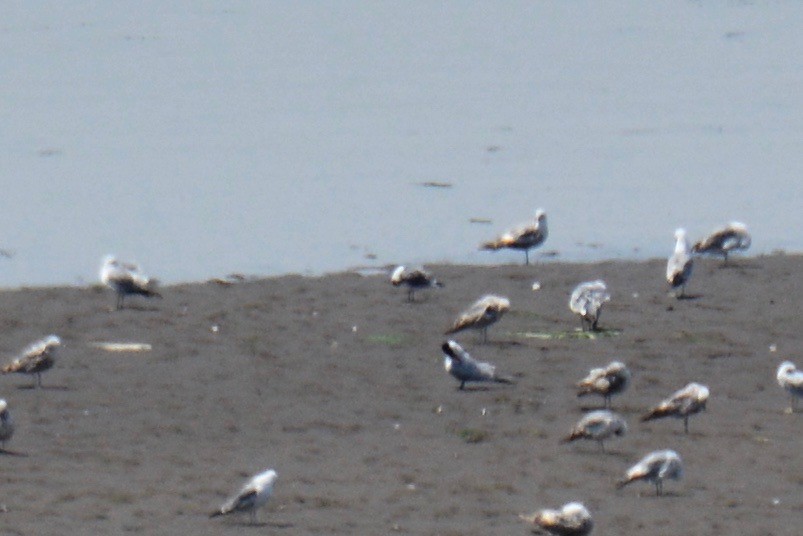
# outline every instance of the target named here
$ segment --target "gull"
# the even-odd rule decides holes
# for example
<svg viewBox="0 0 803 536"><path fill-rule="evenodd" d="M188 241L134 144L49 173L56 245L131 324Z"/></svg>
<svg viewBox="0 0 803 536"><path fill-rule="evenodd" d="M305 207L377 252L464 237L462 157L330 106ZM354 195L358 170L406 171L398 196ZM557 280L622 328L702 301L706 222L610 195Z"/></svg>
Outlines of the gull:
<svg viewBox="0 0 803 536"><path fill-rule="evenodd" d="M683 297L685 294L685 287L692 273L693 261L686 237L686 231L679 227L675 232L676 243L674 251L668 260L666 274L667 280L673 289L681 286L681 293L677 297Z"/></svg>
<svg viewBox="0 0 803 536"><path fill-rule="evenodd" d="M796 406L796 399L803 397L803 371L797 370L796 366L791 361L784 361L778 368L776 377L779 385L785 389L790 395L790 406L789 411L794 413Z"/></svg>
<svg viewBox="0 0 803 536"><path fill-rule="evenodd" d="M749 248L751 244L751 237L747 229L746 225L740 222L731 222L726 225L714 231L708 236L694 245L692 249L693 253L704 254L719 255L724 257L724 264L727 265L729 251L744 250Z"/></svg>
<svg viewBox="0 0 803 536"><path fill-rule="evenodd" d="M529 249L539 246L546 240L548 233L546 214L544 210L540 208L536 210L534 220L525 224L522 224L511 230L505 232L494 240L481 244L480 249L489 250L496 250L504 248L524 250L525 254L525 264L529 265Z"/></svg>
<svg viewBox="0 0 803 536"><path fill-rule="evenodd" d="M158 282L142 273L138 265L119 261L114 255L107 255L103 260L100 272L100 279L103 284L113 289L117 294L116 310L121 310L124 305L124 300L127 295L141 295L147 297L162 297L155 289Z"/></svg>
<svg viewBox="0 0 803 536"><path fill-rule="evenodd" d="M666 417L684 418L684 430L688 434L688 421L690 416L706 409L706 405L709 395L709 388L699 383L690 383L673 394L649 410L641 419L641 421L646 421Z"/></svg>
<svg viewBox="0 0 803 536"><path fill-rule="evenodd" d="M415 302L414 295L415 290L436 287L443 287L444 285L438 281L428 272L420 268L407 271L404 266L398 266L393 272L391 278L391 283L396 287L403 285L407 286L408 290L408 302Z"/></svg>
<svg viewBox="0 0 803 536"><path fill-rule="evenodd" d="M33 388L42 386L41 377L42 372L49 369L53 366L57 351L61 344L60 338L55 335L51 335L43 339L32 344L23 351L19 356L15 358L8 364L4 366L0 370L3 374L14 373L31 374L35 374L37 378Z"/></svg>
<svg viewBox="0 0 803 536"><path fill-rule="evenodd" d="M580 439L592 439L598 441L602 451L605 452L604 441L614 436L623 436L627 431L627 426L625 420L619 415L608 410L598 410L590 412L583 416L580 420L573 428L569 436L564 439L564 442L571 442Z"/></svg>
<svg viewBox="0 0 803 536"><path fill-rule="evenodd" d="M466 382L493 382L509 384L514 383L511 379L497 375L495 366L489 363L476 361L456 342L452 340L448 340L442 344L442 350L444 353L444 367L447 372L460 381L459 389L464 389Z"/></svg>
<svg viewBox="0 0 803 536"><path fill-rule="evenodd" d="M544 509L529 515L519 514L520 519L552 534L560 536L584 536L590 534L593 528L593 520L590 513L582 503L576 502L572 502L564 505L560 510Z"/></svg>
<svg viewBox="0 0 803 536"><path fill-rule="evenodd" d="M580 316L582 331L586 331L586 323L589 327L589 330L596 331L599 318L603 306L610 298L605 282L600 280L581 283L573 290L569 302L569 307L572 312Z"/></svg>
<svg viewBox="0 0 803 536"><path fill-rule="evenodd" d="M251 524L255 524L257 519L256 514L256 510L267 502L272 493L274 483L278 476L276 471L271 468L261 473L256 474L247 481L238 492L217 509L210 514L210 518L235 512L249 511L250 515Z"/></svg>
<svg viewBox="0 0 803 536"><path fill-rule="evenodd" d="M636 464L627 471L625 478L617 483L617 488L621 488L635 481L640 480L650 481L654 483L656 487L656 495L663 495L663 480L668 479L679 480L683 474L682 460L674 450L662 450L649 453Z"/></svg>
<svg viewBox="0 0 803 536"><path fill-rule="evenodd" d="M2 445L2 450L5 450L5 444L13 435L15 427L9 411L7 403L5 399L0 399L0 445Z"/></svg>
<svg viewBox="0 0 803 536"><path fill-rule="evenodd" d="M483 330L483 341L487 343L487 328L492 324L499 320L510 308L510 302L507 298L494 295L486 295L474 303L466 310L460 314L453 324L444 334L450 334L469 329Z"/></svg>
<svg viewBox="0 0 803 536"><path fill-rule="evenodd" d="M610 408L612 395L621 393L628 387L631 377L631 373L624 363L615 360L603 368L594 368L590 370L588 375L577 384L578 391L576 396L581 397L590 394L597 394L603 396L605 401L605 408Z"/></svg>

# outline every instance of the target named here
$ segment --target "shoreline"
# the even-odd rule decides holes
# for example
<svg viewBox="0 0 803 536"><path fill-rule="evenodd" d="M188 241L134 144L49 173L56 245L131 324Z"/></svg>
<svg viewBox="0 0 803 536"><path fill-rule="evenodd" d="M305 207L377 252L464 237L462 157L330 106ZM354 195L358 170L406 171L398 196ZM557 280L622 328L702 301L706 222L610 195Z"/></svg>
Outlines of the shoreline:
<svg viewBox="0 0 803 536"><path fill-rule="evenodd" d="M458 263L437 260L431 262L387 263L380 266L364 265L354 265L341 269L319 273L303 272L291 272L272 274L249 274L234 270L222 275L209 276L205 279L174 281L160 284L160 288L169 288L190 285L203 285L209 283L221 282L233 284L289 277L299 277L317 279L352 273L368 277L387 273L400 264L410 267L453 267L484 269L506 266L511 267L522 265L515 260L505 263L494 263L489 260L488 264ZM559 255L538 257L529 265L533 268L542 265L586 266L616 263L631 264L666 262L667 257L651 257L642 259L625 257L588 260L589 261L563 260ZM25 291L44 289L83 288L105 288L96 278L95 282L88 280L74 283L34 284L22 284L18 286L0 286L0 292ZM783 249L754 255L739 254L730 259L736 263L742 260L747 261L775 257L803 257L803 252L790 252ZM722 261L719 257L694 255L696 263ZM159 280L159 273L147 271L149 275Z"/></svg>

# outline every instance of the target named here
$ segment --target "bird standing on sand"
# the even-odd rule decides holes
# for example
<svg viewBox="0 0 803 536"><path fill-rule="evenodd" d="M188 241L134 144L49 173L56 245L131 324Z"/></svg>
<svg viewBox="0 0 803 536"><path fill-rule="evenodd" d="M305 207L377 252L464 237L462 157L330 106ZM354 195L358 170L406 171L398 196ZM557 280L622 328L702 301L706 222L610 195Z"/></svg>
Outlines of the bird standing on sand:
<svg viewBox="0 0 803 536"><path fill-rule="evenodd" d="M577 383L577 396L582 397L589 394L597 394L604 397L605 404L605 408L611 408L611 397L615 394L620 394L628 387L631 377L631 373L625 364L615 360L603 368L597 368L591 369L586 377Z"/></svg>
<svg viewBox="0 0 803 536"><path fill-rule="evenodd" d="M41 373L51 368L54 364L58 348L62 345L59 337L55 335L51 335L43 339L32 344L23 351L19 356L15 358L8 364L4 366L0 370L4 374L12 373L31 374L35 374L37 377L33 387L42 386L41 379Z"/></svg>
<svg viewBox="0 0 803 536"><path fill-rule="evenodd" d="M452 340L448 340L442 344L442 350L444 353L444 367L447 372L460 381L459 389L464 389L466 382L493 382L509 384L514 383L511 379L497 375L495 366L489 363L476 361L456 342Z"/></svg>
<svg viewBox="0 0 803 536"><path fill-rule="evenodd" d="M659 496L663 494L663 480L668 479L679 480L683 474L682 461L678 454L672 450L653 451L647 455L627 471L625 478L617 483L617 488L621 488L635 481L641 480L653 482L656 487L656 494Z"/></svg>
<svg viewBox="0 0 803 536"><path fill-rule="evenodd" d="M803 397L803 371L797 370L796 366L791 361L784 361L778 368L776 377L779 385L787 391L790 395L790 406L789 411L794 412L796 408L796 400Z"/></svg>
<svg viewBox="0 0 803 536"><path fill-rule="evenodd" d="M676 297L680 298L685 296L685 287L691 275L693 266L693 260L686 237L686 231L679 227L675 232L676 243L674 251L668 260L666 274L667 280L673 289L680 287L682 292Z"/></svg>
<svg viewBox="0 0 803 536"><path fill-rule="evenodd" d="M731 222L725 226L714 231L708 236L694 245L692 251L698 254L705 254L718 255L724 257L724 265L728 264L728 255L730 251L747 250L751 244L751 237L747 229L746 225L740 222Z"/></svg>
<svg viewBox="0 0 803 536"><path fill-rule="evenodd" d="M0 399L0 445L2 446L2 450L5 450L5 444L13 435L15 427L9 411L7 403L5 399Z"/></svg>
<svg viewBox="0 0 803 536"><path fill-rule="evenodd" d="M690 383L673 394L649 410L641 419L641 421L648 421L660 418L669 417L682 418L684 421L684 431L688 434L688 421L690 416L706 409L706 404L709 397L709 389L704 385L697 383Z"/></svg>
<svg viewBox="0 0 803 536"><path fill-rule="evenodd" d="M513 229L505 232L495 240L481 244L480 249L487 250L496 250L504 248L522 250L525 252L525 264L529 265L529 249L539 246L546 240L548 233L546 214L544 210L540 208L536 210L535 216L533 221L520 225Z"/></svg>
<svg viewBox="0 0 803 536"><path fill-rule="evenodd" d="M596 331L600 314L603 306L610 298L605 282L600 280L581 283L575 288L570 296L569 307L572 312L580 316L581 320L581 327L582 331L586 331L586 324L588 324L588 329L592 331Z"/></svg>
<svg viewBox="0 0 803 536"><path fill-rule="evenodd" d="M414 294L416 290L428 288L437 288L445 286L438 281L428 272L420 268L407 271L404 266L398 266L393 272L391 278L392 285L396 287L403 285L407 286L408 290L408 294L407 298L409 302L415 301Z"/></svg>
<svg viewBox="0 0 803 536"><path fill-rule="evenodd" d="M113 255L109 255L104 258L100 272L100 279L103 284L113 289L117 294L116 309L121 310L124 306L124 300L127 295L141 295L149 298L154 297L162 298L156 290L157 280L150 278L141 271L138 265L119 261Z"/></svg>
<svg viewBox="0 0 803 536"><path fill-rule="evenodd" d="M466 310L460 314L453 324L445 333L448 335L468 329L483 330L483 342L487 342L487 328L492 324L499 320L510 308L510 302L507 298L494 295L486 295L474 303Z"/></svg>
<svg viewBox="0 0 803 536"><path fill-rule="evenodd" d="M574 426L569 436L564 439L564 442L571 442L580 439L596 440L599 444L602 451L605 451L604 441L615 436L623 436L627 431L627 425L624 419L619 415L608 410L597 410L588 413L582 417L578 423Z"/></svg>
<svg viewBox="0 0 803 536"><path fill-rule="evenodd" d="M249 511L251 524L255 524L257 520L256 513L257 509L265 504L271 495L273 490L274 483L278 476L276 470L270 469L255 475L245 483L238 493L225 502L221 507L210 514L210 518L235 512L240 512Z"/></svg>
<svg viewBox="0 0 803 536"><path fill-rule="evenodd" d="M552 534L560 536L585 536L591 533L593 526L593 520L590 513L582 503L576 502L572 502L564 505L560 510L544 509L529 515L519 514L520 519Z"/></svg>

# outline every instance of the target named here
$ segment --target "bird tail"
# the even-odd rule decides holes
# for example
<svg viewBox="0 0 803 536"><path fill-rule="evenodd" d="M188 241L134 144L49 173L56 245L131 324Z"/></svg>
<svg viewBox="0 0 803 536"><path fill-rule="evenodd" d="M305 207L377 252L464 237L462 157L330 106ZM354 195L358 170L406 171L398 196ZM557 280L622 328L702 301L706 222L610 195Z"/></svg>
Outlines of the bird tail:
<svg viewBox="0 0 803 536"><path fill-rule="evenodd" d="M227 509L224 507L222 507L217 509L209 514L209 518L212 518L231 513L232 509Z"/></svg>
<svg viewBox="0 0 803 536"><path fill-rule="evenodd" d="M625 478L616 482L616 489L621 489L633 481L630 479Z"/></svg>
<svg viewBox="0 0 803 536"><path fill-rule="evenodd" d="M434 282L433 280L433 286L441 288L444 288L445 286L444 284L439 281L435 280Z"/></svg>
<svg viewBox="0 0 803 536"><path fill-rule="evenodd" d="M147 286L143 290L143 294L147 297L163 298L158 289L160 284L159 280L155 279L149 279Z"/></svg>
<svg viewBox="0 0 803 536"><path fill-rule="evenodd" d="M488 241L490 242L485 242L481 244L479 249L484 250L497 250L502 248L503 244L499 241Z"/></svg>
<svg viewBox="0 0 803 536"><path fill-rule="evenodd" d="M0 368L0 373L5 374L16 372L19 368L18 363L14 361Z"/></svg>
<svg viewBox="0 0 803 536"><path fill-rule="evenodd" d="M493 379L494 382L506 384L514 384L514 383L513 379L508 377L502 376L495 376Z"/></svg>
<svg viewBox="0 0 803 536"><path fill-rule="evenodd" d="M651 410L640 418L641 422L644 422L665 417L671 414L670 410L663 408L659 407Z"/></svg>
<svg viewBox="0 0 803 536"><path fill-rule="evenodd" d="M573 432L571 434L565 437L561 440L561 443L569 443L575 440L580 438L581 436Z"/></svg>

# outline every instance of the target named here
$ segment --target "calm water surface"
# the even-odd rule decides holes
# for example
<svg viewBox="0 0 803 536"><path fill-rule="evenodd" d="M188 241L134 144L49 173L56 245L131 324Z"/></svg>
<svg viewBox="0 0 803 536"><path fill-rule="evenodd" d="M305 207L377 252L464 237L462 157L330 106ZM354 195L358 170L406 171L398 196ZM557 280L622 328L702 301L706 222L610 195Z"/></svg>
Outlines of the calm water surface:
<svg viewBox="0 0 803 536"><path fill-rule="evenodd" d="M483 263L520 262L521 254L477 252L476 245L544 207L549 214L550 236L546 248L565 260L636 259L667 255L672 250L674 228L685 225L693 239L734 218L747 222L754 235L753 253L803 250L803 54L803 5L794 1L564 2L342 2L171 1L5 3L0 21L0 182L0 247L14 254L0 260L0 286L93 283L101 257L112 251L171 283L237 272L249 274L320 273L361 265L434 262ZM449 183L449 189L420 186L427 181ZM472 218L489 219L491 224L469 223Z"/></svg>

